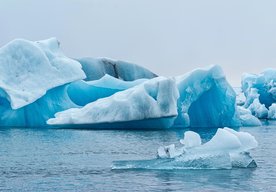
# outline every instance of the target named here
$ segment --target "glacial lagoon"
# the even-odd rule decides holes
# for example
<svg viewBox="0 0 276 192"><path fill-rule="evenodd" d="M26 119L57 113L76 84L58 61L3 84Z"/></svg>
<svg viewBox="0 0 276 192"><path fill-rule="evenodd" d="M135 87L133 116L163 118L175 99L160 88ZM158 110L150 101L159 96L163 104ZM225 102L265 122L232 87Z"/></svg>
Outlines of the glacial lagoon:
<svg viewBox="0 0 276 192"><path fill-rule="evenodd" d="M243 127L238 130L248 132L254 136L260 145L254 150L250 151L258 166L257 168L239 168L227 170L111 170L112 161L125 160L138 160L155 158L159 146L178 142L183 136L185 130L155 131L151 131L141 130L137 131L125 130L89 130L67 129L7 128L0 128L0 191L236 191L276 191L276 150L275 146L276 126L275 120L268 122L263 122L264 125L260 127ZM206 142L216 133L216 128L193 128L193 130L198 132Z"/></svg>

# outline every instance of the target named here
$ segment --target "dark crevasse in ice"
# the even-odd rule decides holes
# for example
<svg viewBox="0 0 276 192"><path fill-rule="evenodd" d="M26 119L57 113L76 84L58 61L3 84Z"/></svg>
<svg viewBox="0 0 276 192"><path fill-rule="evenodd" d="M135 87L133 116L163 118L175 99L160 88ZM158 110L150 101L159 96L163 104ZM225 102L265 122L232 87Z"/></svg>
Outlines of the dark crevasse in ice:
<svg viewBox="0 0 276 192"><path fill-rule="evenodd" d="M125 81L132 81L143 78L151 79L152 78L157 77L157 75L145 68L138 65L123 61L117 60L113 60L105 58L81 58L76 60L81 63L83 69L86 74L87 78L84 80L88 81L100 79L102 77L106 74Z"/></svg>

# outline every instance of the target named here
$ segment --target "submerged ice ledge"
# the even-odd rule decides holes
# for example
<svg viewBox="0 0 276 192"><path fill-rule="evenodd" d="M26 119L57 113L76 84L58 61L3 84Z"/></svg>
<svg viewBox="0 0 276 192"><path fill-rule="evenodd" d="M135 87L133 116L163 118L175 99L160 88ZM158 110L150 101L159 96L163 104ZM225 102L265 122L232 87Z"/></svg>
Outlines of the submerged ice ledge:
<svg viewBox="0 0 276 192"><path fill-rule="evenodd" d="M179 169L220 169L243 168L253 168L258 166L250 155L249 150L256 148L258 144L254 137L248 133L244 132L238 132L232 129L226 128L222 129L218 129L216 133L212 139L204 144L201 143L201 138L197 133L190 131L185 132L183 140L179 140L182 146L177 149L174 144L167 146L158 148L158 154L156 159L146 160L140 160L118 161L113 162L112 169L164 169L168 170Z"/></svg>

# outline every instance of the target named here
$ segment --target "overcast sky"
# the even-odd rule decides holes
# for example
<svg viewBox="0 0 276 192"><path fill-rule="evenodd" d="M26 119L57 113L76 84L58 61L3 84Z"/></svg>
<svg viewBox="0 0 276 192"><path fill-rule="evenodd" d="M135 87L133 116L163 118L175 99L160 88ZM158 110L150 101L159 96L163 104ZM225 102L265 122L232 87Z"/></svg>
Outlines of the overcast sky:
<svg viewBox="0 0 276 192"><path fill-rule="evenodd" d="M265 68L276 67L276 0L270 0L46 0L0 0L0 46L15 38L25 38L31 40L38 40L53 37L58 38L66 55L72 57L106 57L128 61L142 65L160 75L168 76L179 75L198 67L207 66L211 64L218 64L222 66L230 83L235 86L240 86L240 77L243 72L259 73Z"/></svg>

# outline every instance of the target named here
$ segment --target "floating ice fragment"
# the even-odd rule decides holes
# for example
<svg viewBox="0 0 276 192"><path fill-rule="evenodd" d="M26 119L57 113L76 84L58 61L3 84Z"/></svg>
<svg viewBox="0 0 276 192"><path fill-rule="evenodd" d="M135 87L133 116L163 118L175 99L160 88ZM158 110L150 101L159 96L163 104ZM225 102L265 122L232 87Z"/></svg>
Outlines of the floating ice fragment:
<svg viewBox="0 0 276 192"><path fill-rule="evenodd" d="M204 144L199 144L198 137L197 133L188 132L188 134L185 134L185 139L181 143L189 144L187 146L183 146L177 149L174 144L167 146L158 148L158 158L150 160L128 161L117 161L113 163L113 169L230 169L234 167L252 168L258 166L254 160L250 155L249 150L256 148L258 144L254 137L248 133L244 132L238 132L232 129L227 128L221 129L219 128L213 138L209 141ZM193 140L194 137L196 141L189 146L190 142L185 142Z"/></svg>
<svg viewBox="0 0 276 192"><path fill-rule="evenodd" d="M187 148L196 147L201 145L201 140L200 135L195 132L191 131L186 131L184 134L184 139L182 139L181 138L180 143L184 145L186 149Z"/></svg>

